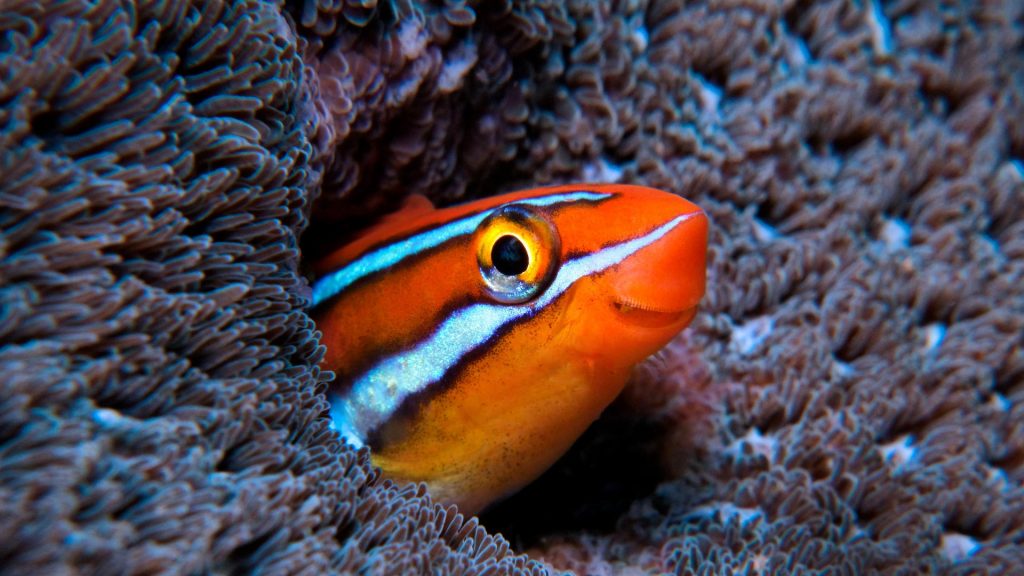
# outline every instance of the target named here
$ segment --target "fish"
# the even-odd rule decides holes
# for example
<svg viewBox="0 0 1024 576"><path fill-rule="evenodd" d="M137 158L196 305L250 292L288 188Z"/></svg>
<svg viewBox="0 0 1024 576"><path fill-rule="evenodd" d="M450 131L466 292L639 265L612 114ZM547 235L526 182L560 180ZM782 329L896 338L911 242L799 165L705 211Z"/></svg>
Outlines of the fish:
<svg viewBox="0 0 1024 576"><path fill-rule="evenodd" d="M412 196L402 208L313 265L312 315L326 350L321 365L337 375L329 393L333 427L355 447L369 446L372 463L395 482L424 482L434 500L456 504L461 512L473 515L517 491L547 470L621 392L633 367L664 346L693 320L705 290L708 220L701 208L677 195L647 187L613 184L578 184L530 189L438 209L422 196Z"/></svg>

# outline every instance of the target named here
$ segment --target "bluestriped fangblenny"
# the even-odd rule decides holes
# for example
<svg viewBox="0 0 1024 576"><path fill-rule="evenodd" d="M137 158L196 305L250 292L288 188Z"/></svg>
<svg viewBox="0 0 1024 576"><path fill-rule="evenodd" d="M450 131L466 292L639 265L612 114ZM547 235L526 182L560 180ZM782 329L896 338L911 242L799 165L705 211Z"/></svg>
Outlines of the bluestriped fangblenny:
<svg viewBox="0 0 1024 576"><path fill-rule="evenodd" d="M323 365L339 375L330 397L335 427L355 445L370 445L373 462L395 480L425 481L436 499L457 503L463 512L473 513L529 483L554 462L619 393L634 365L659 349L690 322L704 293L707 219L698 206L670 193L628 185L573 185L529 190L436 210L422 197L317 264L313 314L327 349Z"/></svg>

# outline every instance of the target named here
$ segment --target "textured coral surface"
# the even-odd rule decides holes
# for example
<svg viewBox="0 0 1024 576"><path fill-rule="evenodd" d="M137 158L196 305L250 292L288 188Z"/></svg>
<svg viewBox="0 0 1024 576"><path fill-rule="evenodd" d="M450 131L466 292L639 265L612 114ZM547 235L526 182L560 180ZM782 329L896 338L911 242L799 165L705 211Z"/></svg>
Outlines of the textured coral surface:
<svg viewBox="0 0 1024 576"><path fill-rule="evenodd" d="M511 1L241 0L122 2L0 0L0 535L0 574L200 574L446 573L729 574L1012 574L1024 561L1024 9L1019 2ZM416 192L444 202L532 185L576 180L636 182L672 190L701 204L713 220L706 305L689 330L639 370L626 394L545 479L477 521L431 503L423 490L386 483L328 428L318 342L299 256L315 255L340 226L352 227Z"/></svg>

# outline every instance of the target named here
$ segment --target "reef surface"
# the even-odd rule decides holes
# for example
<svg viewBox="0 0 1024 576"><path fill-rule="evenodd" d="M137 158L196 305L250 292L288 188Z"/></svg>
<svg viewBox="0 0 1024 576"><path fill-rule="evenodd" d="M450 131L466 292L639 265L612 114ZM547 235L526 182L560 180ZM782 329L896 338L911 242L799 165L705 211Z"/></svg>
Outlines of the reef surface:
<svg viewBox="0 0 1024 576"><path fill-rule="evenodd" d="M945 574L1010 573L1024 561L1024 10L1019 2L519 1L244 0L108 2L40 0L0 2L0 538L0 574L108 574L543 573L571 570L581 574ZM443 203L531 186L568 181L621 181L661 187L700 203L712 219L707 299L691 328L639 370L625 395L550 475L481 522L432 503L422 489L385 482L328 427L319 335L306 313L309 291L300 260L322 252L337 227L354 228L417 192Z"/></svg>

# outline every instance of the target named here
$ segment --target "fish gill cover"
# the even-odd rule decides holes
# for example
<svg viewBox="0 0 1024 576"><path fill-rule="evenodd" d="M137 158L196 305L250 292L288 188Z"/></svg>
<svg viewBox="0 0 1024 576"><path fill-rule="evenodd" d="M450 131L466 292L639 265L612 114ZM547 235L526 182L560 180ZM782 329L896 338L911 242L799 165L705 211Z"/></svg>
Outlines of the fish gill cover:
<svg viewBox="0 0 1024 576"><path fill-rule="evenodd" d="M1008 573L1024 559L1024 13L1017 2L581 2L243 1L87 2L0 2L0 534L0 573L542 573L554 567L588 573ZM380 211L413 191L444 201L535 184L582 179L644 183L681 193L704 207L712 219L708 296L690 331L644 368L610 417L654 422L658 431L633 451L659 456L651 492L634 495L605 528L549 535L533 542L528 559L474 521L432 504L424 492L385 483L327 427L320 343L307 315L308 287L299 273L299 237L312 217L314 228ZM578 452L615 464L630 450L598 451L622 430L600 423ZM579 480L583 457L552 472Z"/></svg>

